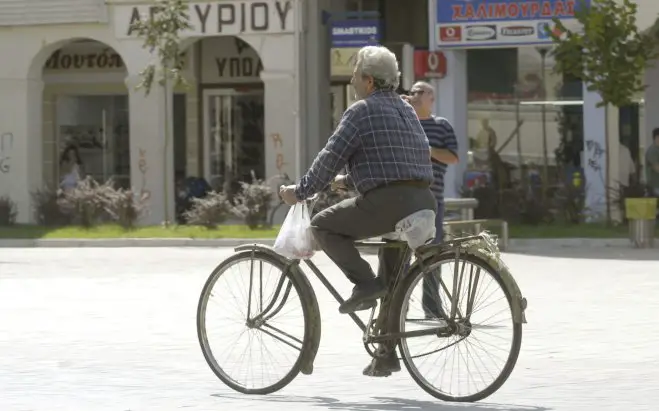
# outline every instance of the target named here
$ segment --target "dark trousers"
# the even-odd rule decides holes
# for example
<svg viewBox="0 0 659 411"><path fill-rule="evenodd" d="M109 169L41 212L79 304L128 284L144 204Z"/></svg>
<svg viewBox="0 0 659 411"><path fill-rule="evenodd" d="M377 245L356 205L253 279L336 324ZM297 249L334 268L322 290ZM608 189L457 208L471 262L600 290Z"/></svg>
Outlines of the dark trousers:
<svg viewBox="0 0 659 411"><path fill-rule="evenodd" d="M368 262L362 258L354 243L356 241L383 235L394 231L397 223L404 218L418 211L426 209L436 210L437 205L430 190L419 184L402 182L372 190L363 195L345 200L318 213L311 221L311 228L317 242L330 259L340 268L351 282L358 284L371 281L375 276ZM403 263L403 255L398 248L382 248L379 253L379 267L378 276L385 279L392 277L399 264Z"/></svg>

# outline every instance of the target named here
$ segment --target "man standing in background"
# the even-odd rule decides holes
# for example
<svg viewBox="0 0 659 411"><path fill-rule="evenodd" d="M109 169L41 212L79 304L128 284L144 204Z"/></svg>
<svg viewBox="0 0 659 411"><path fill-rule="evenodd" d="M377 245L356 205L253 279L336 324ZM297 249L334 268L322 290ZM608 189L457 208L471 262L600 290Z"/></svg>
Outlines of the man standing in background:
<svg viewBox="0 0 659 411"><path fill-rule="evenodd" d="M434 243L441 243L443 239L444 193L444 178L448 164L454 164L458 162L458 147L454 130L448 120L432 115L435 98L434 88L427 82L418 82L413 85L408 96L403 96L413 107L428 138L431 149L431 157L433 169L434 179L431 189L438 205L436 217L436 235ZM427 319L442 318L441 306L438 306L439 298L439 288L438 277L424 277L422 305Z"/></svg>
<svg viewBox="0 0 659 411"><path fill-rule="evenodd" d="M652 133L653 140L652 143L646 152L645 158L646 162L645 164L646 168L646 183L650 190L650 194L656 197L659 197L659 128L655 128Z"/></svg>

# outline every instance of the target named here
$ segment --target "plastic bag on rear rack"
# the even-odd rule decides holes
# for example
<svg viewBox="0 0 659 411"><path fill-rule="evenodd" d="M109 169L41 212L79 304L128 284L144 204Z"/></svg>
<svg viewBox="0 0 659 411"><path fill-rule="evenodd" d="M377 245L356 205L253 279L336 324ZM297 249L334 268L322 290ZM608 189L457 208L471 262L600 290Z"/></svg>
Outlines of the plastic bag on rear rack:
<svg viewBox="0 0 659 411"><path fill-rule="evenodd" d="M315 241L310 226L310 210L306 203L302 202L291 207L283 223L273 246L273 250L284 257L292 259L309 259L314 255Z"/></svg>

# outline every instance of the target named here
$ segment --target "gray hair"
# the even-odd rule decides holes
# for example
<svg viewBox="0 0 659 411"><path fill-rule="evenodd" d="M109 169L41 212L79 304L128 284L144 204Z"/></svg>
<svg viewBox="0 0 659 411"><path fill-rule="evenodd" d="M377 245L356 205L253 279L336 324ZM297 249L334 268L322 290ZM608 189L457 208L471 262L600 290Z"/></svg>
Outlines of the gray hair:
<svg viewBox="0 0 659 411"><path fill-rule="evenodd" d="M374 80L374 87L377 89L397 89L400 81L400 73L398 69L398 63L395 54L385 47L381 46L367 46L360 49L357 55L357 60L355 65L357 73L363 76L371 76Z"/></svg>

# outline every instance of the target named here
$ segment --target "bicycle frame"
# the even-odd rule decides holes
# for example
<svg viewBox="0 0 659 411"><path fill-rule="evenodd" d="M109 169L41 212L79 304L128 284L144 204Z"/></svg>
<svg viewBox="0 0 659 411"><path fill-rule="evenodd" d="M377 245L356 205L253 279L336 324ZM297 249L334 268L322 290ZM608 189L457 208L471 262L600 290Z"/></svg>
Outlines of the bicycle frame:
<svg viewBox="0 0 659 411"><path fill-rule="evenodd" d="M436 246L436 252L446 252L454 249L456 262L453 275L453 289L449 290L443 280L439 279L440 286L451 302L451 310L449 318L445 319L448 325L400 333L388 333L381 335L372 335L368 332L372 324L376 306L372 309L367 325L354 313L347 313L353 321L365 334L363 338L365 344L381 343L397 339L436 335L448 332L453 333L456 329L456 319L468 320L476 293L476 287L480 274L480 267L473 274L473 266L469 278L469 292L467 296L467 317L463 316L458 309L459 298L458 293L465 275L465 263L460 271L458 262L461 252L459 245L463 242L482 238L479 236L470 236L447 242ZM272 318L279 313L285 304L293 285L289 280L284 290L284 283L289 271L295 267L299 267L301 260L289 260L290 262L282 273L271 301L265 308L261 306L260 313L250 318L251 311L254 261L253 260L250 269L248 308L248 322L251 326L259 328L267 334L294 348L300 349L260 327L264 326L271 328L301 344L300 340L267 324L268 319ZM397 248L405 250L402 260L395 271L395 277L389 281L393 283L389 296L393 295L397 288L406 263L412 255L406 243L397 241L383 242L355 242L357 248ZM318 267L310 260L304 260L304 262L339 304L343 304L345 300ZM381 306L376 324L384 319L383 315L386 311ZM257 247L255 244L238 247L243 250ZM275 306L283 290L282 300ZM262 303L262 289L260 293Z"/></svg>

